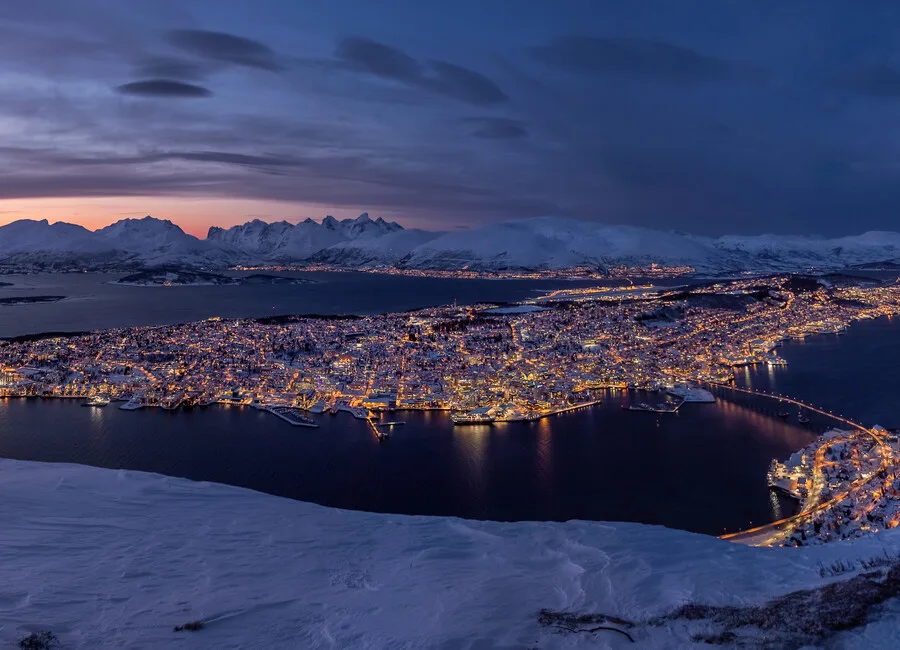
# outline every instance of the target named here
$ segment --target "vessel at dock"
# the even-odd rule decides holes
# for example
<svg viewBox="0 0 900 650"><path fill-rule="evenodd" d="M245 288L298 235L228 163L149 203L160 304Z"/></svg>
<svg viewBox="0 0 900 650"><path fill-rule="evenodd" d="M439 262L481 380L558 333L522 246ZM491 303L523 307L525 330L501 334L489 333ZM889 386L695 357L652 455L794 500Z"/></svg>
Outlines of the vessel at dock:
<svg viewBox="0 0 900 650"><path fill-rule="evenodd" d="M489 424L495 421L494 417L488 413L490 407L480 407L467 412L458 411L451 413L450 417L454 425L468 425Z"/></svg>
<svg viewBox="0 0 900 650"><path fill-rule="evenodd" d="M715 396L708 390L686 384L679 384L673 387L668 388L666 392L670 395L686 402L705 403L715 403Z"/></svg>
<svg viewBox="0 0 900 650"><path fill-rule="evenodd" d="M292 425L314 428L320 427L315 421L306 416L298 409L293 407L279 406L272 406L264 409Z"/></svg>
<svg viewBox="0 0 900 650"><path fill-rule="evenodd" d="M111 401L108 397L102 396L94 396L87 399L82 405L86 407L104 407L108 405Z"/></svg>
<svg viewBox="0 0 900 650"><path fill-rule="evenodd" d="M660 404L652 404L642 403L632 404L627 407L627 410L660 413L676 413L684 402L684 400L677 400L679 401L667 402Z"/></svg>

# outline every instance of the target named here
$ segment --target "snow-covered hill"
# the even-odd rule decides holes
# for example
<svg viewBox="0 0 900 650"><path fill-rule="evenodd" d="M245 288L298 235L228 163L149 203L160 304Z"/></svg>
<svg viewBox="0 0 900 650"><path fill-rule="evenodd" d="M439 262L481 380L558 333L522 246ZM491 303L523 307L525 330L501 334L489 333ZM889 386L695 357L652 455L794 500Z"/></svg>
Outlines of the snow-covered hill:
<svg viewBox="0 0 900 650"><path fill-rule="evenodd" d="M494 648L559 649L711 647L693 640L696 635L719 633L721 625L709 620L659 619L687 603L746 608L801 589L816 589L861 573L861 568L837 577L821 577L819 567L897 553L900 537L893 531L853 542L800 549L754 549L695 534L642 525L589 522L545 523L499 523L341 511L230 487L141 473L65 465L0 460L0 647L11 647L30 632L53 631L65 649L138 648L292 649L301 648L384 649ZM867 611L857 627L828 637L828 648L896 648L900 642L900 604L891 601ZM737 631L745 648L798 648L796 620L806 614L815 625L818 608L843 604L813 599L778 604L772 630L744 627ZM627 629L636 643L615 632L565 632L538 622L541 609L578 614L604 614L635 623ZM203 630L174 633L174 626L201 620Z"/></svg>
<svg viewBox="0 0 900 650"><path fill-rule="evenodd" d="M386 265L396 265L406 259L413 251L440 236L441 233L414 229L408 230L401 229L375 237L363 237L334 244L315 253L310 259L316 262L358 267L366 267Z"/></svg>
<svg viewBox="0 0 900 650"><path fill-rule="evenodd" d="M208 232L207 241L218 243L260 261L294 262L307 260L324 250L341 243L378 239L382 236L404 230L401 225L391 222L387 222L380 218L372 221L366 212L355 219L346 219L339 221L331 216L326 216L321 223L308 219L296 225L285 222L268 223L257 220L227 229L212 227Z"/></svg>
<svg viewBox="0 0 900 650"><path fill-rule="evenodd" d="M855 265L900 260L900 233L874 232L832 239L803 236L726 236L717 239L683 233L630 226L614 226L553 216L491 224L478 228L447 233L403 229L399 224L363 214L355 219L338 220L329 216L319 222L309 219L299 223L253 221L226 229L212 227L203 241L187 234L171 222L151 218L123 220L95 232L70 224L41 221L19 221L0 227L0 264L5 268L79 268L142 267L177 264L219 269L236 264L256 265L319 262L351 267L394 266L415 269L531 270L582 267L607 268L617 266L690 266L703 273L762 272L805 270L833 270Z"/></svg>

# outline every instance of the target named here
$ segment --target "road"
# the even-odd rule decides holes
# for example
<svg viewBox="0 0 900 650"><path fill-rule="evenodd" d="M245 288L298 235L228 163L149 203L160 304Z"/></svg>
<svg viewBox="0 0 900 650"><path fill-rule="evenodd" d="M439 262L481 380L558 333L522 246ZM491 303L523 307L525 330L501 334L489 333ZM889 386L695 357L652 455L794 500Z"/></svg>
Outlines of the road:
<svg viewBox="0 0 900 650"><path fill-rule="evenodd" d="M879 448L882 461L877 469L853 482L846 490L825 501L820 501L820 496L824 486L820 484L824 459L824 445L817 450L812 473L813 482L809 490L810 497L803 511L793 516L750 529L720 536L720 539L756 546L769 546L780 542L790 536L797 527L807 522L816 514L838 504L864 487L880 472L887 469L892 455L885 453L886 444L881 436L861 424L849 419L815 407L796 399L714 382L703 382L711 386L763 397L780 400L828 417L850 426L859 435L871 436Z"/></svg>

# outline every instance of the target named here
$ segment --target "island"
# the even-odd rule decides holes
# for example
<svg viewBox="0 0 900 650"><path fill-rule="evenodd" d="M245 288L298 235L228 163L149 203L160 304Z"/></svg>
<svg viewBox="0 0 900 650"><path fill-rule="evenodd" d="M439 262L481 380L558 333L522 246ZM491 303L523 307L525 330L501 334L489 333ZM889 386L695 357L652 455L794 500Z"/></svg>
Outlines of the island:
<svg viewBox="0 0 900 650"><path fill-rule="evenodd" d="M17 305L56 302L66 298L66 296L50 295L42 295L40 296L23 296L0 298L0 305L6 306Z"/></svg>
<svg viewBox="0 0 900 650"><path fill-rule="evenodd" d="M895 437L879 427L868 427L784 395L773 395L734 385L735 368L752 364L785 365L777 347L787 339L842 331L855 321L900 314L900 283L848 277L839 282L818 276L779 275L707 282L685 287L632 286L560 289L517 305L487 304L441 307L354 318L293 316L251 319L214 318L176 325L121 328L66 337L0 342L0 397L99 398L91 405L122 399L126 410L154 407L169 409L223 403L264 409L294 425L312 427L316 422L302 413L342 412L367 421L379 440L387 436L372 413L396 410L441 410L459 427L488 427L497 422L532 421L591 406L617 390L643 390L647 395L631 409L672 417L680 408L704 408L690 403L713 402L718 394L746 393L771 400L780 417L809 425L811 415L826 419L835 431L787 462L772 464L768 484L801 500L799 515L727 536L743 543L765 545L804 545L857 536L873 530L900 527L900 510L893 505L900 488L892 470L900 459Z"/></svg>
<svg viewBox="0 0 900 650"><path fill-rule="evenodd" d="M236 277L215 273L174 268L157 268L140 271L116 280L110 283L121 286L157 287L187 286L252 285L297 285L315 283L311 279L264 274L253 274L241 277Z"/></svg>

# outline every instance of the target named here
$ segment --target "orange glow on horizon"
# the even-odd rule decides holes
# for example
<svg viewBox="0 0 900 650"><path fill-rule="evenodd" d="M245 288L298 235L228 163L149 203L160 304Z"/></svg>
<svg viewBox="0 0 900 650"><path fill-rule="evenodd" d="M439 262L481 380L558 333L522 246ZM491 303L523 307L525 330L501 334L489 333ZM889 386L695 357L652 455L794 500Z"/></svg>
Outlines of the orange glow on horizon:
<svg viewBox="0 0 900 650"><path fill-rule="evenodd" d="M367 211L365 207L347 207L337 208L318 205L268 200L165 196L137 197L90 197L6 199L0 200L0 226L22 219L46 219L52 223L62 221L81 225L93 231L125 218L141 218L148 215L161 219L167 219L178 225L186 232L203 239L211 226L228 227L244 223L256 218L269 222L285 220L295 223L310 217L319 222L328 213L339 219L354 218ZM373 219L379 216L389 220L395 219L390 213L370 211ZM406 219L400 225L411 226Z"/></svg>

